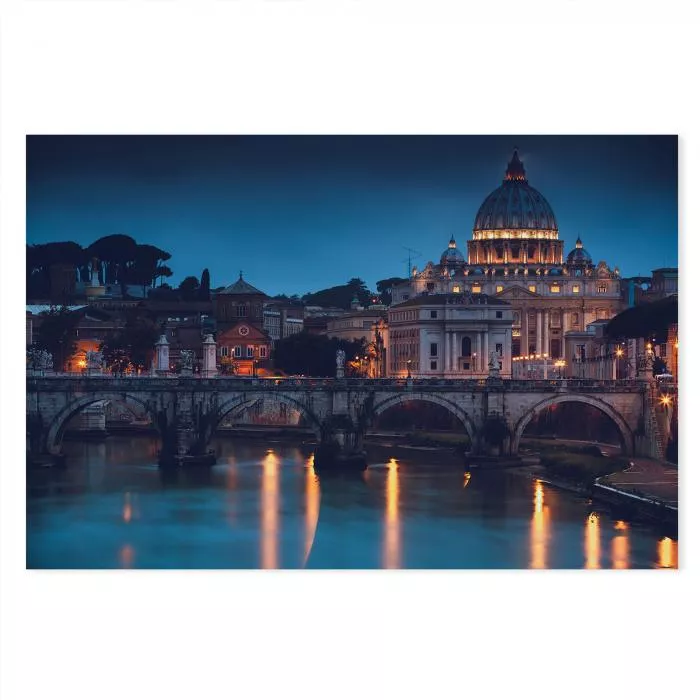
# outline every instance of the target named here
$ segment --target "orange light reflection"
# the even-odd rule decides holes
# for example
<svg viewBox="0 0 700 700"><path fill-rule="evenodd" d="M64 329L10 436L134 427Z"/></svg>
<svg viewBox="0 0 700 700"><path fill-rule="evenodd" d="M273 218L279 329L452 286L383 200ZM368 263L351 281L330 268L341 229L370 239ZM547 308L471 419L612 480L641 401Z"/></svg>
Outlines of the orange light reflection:
<svg viewBox="0 0 700 700"><path fill-rule="evenodd" d="M549 518L549 508L544 505L544 491L542 483L537 479L535 483L534 498L533 502L534 508L531 523L531 553L530 568L541 569L547 568L547 547L549 536L550 525Z"/></svg>
<svg viewBox="0 0 700 700"><path fill-rule="evenodd" d="M678 550L677 552L678 543L670 538L665 537L658 542L658 566L661 568L678 568Z"/></svg>
<svg viewBox="0 0 700 700"><path fill-rule="evenodd" d="M383 567L393 569L401 567L401 539L399 509L399 476L398 472L399 466L395 458L391 458L388 463L388 467L386 489L385 534L383 558Z"/></svg>
<svg viewBox="0 0 700 700"><path fill-rule="evenodd" d="M304 555L304 566L306 566L314 540L319 515L320 503L320 486L314 470L314 455L312 454L307 461L306 466L305 491L305 532Z"/></svg>
<svg viewBox="0 0 700 700"><path fill-rule="evenodd" d="M586 557L585 568L590 569L600 569L600 541L601 535L600 531L599 516L595 513L591 513L587 519L585 529L585 555Z"/></svg>
<svg viewBox="0 0 700 700"><path fill-rule="evenodd" d="M124 493L124 503L122 513L123 521L128 524L132 519L133 514L129 491Z"/></svg>
<svg viewBox="0 0 700 700"><path fill-rule="evenodd" d="M278 539L279 475L280 459L273 450L269 450L263 461L263 471L261 483L261 523L262 527L261 550L261 569L273 569L278 568Z"/></svg>
<svg viewBox="0 0 700 700"><path fill-rule="evenodd" d="M133 547L129 544L124 544L120 550L119 554L119 558L122 568L132 568L134 563L135 555L135 551Z"/></svg>

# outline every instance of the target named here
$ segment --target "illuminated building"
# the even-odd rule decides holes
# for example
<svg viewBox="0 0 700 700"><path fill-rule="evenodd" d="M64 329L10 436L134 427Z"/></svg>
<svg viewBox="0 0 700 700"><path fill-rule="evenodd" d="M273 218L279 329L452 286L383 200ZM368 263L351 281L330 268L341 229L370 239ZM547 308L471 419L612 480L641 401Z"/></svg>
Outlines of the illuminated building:
<svg viewBox="0 0 700 700"><path fill-rule="evenodd" d="M452 237L438 264L429 261L424 270L413 269L410 278L392 289L392 304L397 305L424 293L440 295L485 294L512 306L512 356L547 355L552 361L564 356L564 333L572 330L584 331L589 324L600 319L611 319L621 308L619 270L611 270L603 260L595 264L579 238L566 256L553 210L543 195L528 183L524 166L515 150L502 184L487 196L476 215L465 258Z"/></svg>
<svg viewBox="0 0 700 700"><path fill-rule="evenodd" d="M511 354L512 312L510 306L497 298L466 292L458 294L421 294L391 307L389 311L388 326L388 345L386 353L386 367L389 376L405 377L410 373L412 377L483 378L489 375L489 361L496 361L501 377L511 376Z"/></svg>

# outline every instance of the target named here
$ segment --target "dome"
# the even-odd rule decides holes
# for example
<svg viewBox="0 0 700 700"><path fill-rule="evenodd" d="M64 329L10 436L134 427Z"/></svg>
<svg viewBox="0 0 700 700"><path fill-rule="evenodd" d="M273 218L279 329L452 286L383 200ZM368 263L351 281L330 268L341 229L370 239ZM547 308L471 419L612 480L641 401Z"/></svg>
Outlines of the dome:
<svg viewBox="0 0 700 700"><path fill-rule="evenodd" d="M442 254L440 260L441 264L460 263L464 263L464 255L457 249L454 237L452 237L448 245L448 247Z"/></svg>
<svg viewBox="0 0 700 700"><path fill-rule="evenodd" d="M567 255L566 261L568 265L592 265L592 257L583 247L580 237L577 239L575 248Z"/></svg>
<svg viewBox="0 0 700 700"><path fill-rule="evenodd" d="M474 225L474 231L483 230L557 230L557 224L552 208L542 194L528 184L523 164L520 160L516 149L508 166L502 185L487 196L477 213Z"/></svg>

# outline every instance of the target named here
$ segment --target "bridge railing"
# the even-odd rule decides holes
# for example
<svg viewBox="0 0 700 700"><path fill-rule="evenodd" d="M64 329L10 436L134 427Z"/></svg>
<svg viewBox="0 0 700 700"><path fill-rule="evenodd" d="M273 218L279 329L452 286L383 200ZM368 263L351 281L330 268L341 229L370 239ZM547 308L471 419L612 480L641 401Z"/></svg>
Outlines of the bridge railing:
<svg viewBox="0 0 700 700"><path fill-rule="evenodd" d="M90 382L94 381L108 381L126 384L132 382L195 382L207 387L222 385L231 388L252 386L302 390L346 388L350 390L383 390L400 388L406 390L439 390L482 391L493 385L487 379L401 378L350 378L306 377L300 378L216 376L208 378L197 374L189 376L170 374L154 376L148 373L116 375L104 373L93 374L81 372L59 373L28 373L27 378L51 382L70 381ZM646 384L645 380L639 379L604 380L598 379L569 378L565 379L500 379L497 384L499 391L522 392L591 391L640 392Z"/></svg>

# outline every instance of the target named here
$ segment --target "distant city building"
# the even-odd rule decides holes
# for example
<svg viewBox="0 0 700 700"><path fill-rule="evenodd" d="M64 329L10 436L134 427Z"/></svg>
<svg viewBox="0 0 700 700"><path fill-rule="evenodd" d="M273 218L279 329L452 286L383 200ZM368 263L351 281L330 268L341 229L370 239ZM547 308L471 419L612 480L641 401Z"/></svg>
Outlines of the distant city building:
<svg viewBox="0 0 700 700"><path fill-rule="evenodd" d="M372 304L366 309L361 305L356 295L351 302L351 310L328 319L325 334L329 337L350 341L363 339L368 346L373 340L376 325L387 318L387 307L380 304Z"/></svg>
<svg viewBox="0 0 700 700"><path fill-rule="evenodd" d="M391 307L388 313L388 347L386 364L388 376L404 377L409 374L414 377L481 378L488 376L490 362L494 362L502 377L511 376L512 311L507 302L484 294L462 293L421 294Z"/></svg>
<svg viewBox="0 0 700 700"><path fill-rule="evenodd" d="M623 307L620 295L620 276L617 268L611 269L604 260L595 264L580 238L566 256L554 213L546 199L528 183L523 165L515 150L501 186L488 195L477 212L466 258L452 237L438 264L429 262L421 272L414 267L410 278L392 288L392 305L397 306L423 293L441 295L484 294L512 305L512 357L544 355L556 359L564 356L564 335L569 331L582 331L595 320L612 318Z"/></svg>
<svg viewBox="0 0 700 700"><path fill-rule="evenodd" d="M218 360L222 373L249 375L255 374L258 368L268 367L272 348L272 338L265 328L264 307L268 298L266 294L244 280L241 272L238 280L213 296L217 331L216 337Z"/></svg>
<svg viewBox="0 0 700 700"><path fill-rule="evenodd" d="M304 329L304 308L300 305L292 305L278 300L275 300L265 303L263 311L263 325L264 329L268 334L274 346L277 341L300 332Z"/></svg>

